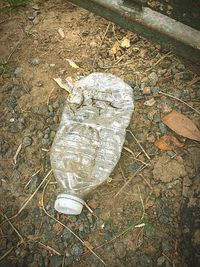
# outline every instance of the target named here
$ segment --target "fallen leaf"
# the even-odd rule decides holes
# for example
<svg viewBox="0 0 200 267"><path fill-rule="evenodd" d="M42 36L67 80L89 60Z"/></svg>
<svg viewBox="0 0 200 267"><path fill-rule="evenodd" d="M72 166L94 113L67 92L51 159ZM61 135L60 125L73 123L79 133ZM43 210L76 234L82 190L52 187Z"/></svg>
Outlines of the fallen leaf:
<svg viewBox="0 0 200 267"><path fill-rule="evenodd" d="M184 143L181 143L176 137L167 135L166 135L162 136L162 137L155 141L154 145L160 149L161 150L166 150L164 151L170 150L174 150L175 148L174 146L170 144L170 142L174 143L177 147L183 147L184 145Z"/></svg>
<svg viewBox="0 0 200 267"><path fill-rule="evenodd" d="M172 111L167 115L162 118L162 122L167 125L167 126L178 134L185 137L193 140L200 141L200 132L196 125L195 126L194 122L184 115L175 111Z"/></svg>
<svg viewBox="0 0 200 267"><path fill-rule="evenodd" d="M130 41L128 38L124 38L121 43L120 46L123 48L129 48L131 46Z"/></svg>
<svg viewBox="0 0 200 267"><path fill-rule="evenodd" d="M65 35L63 30L64 29L60 28L58 30L59 36L60 34L61 39L64 39Z"/></svg>
<svg viewBox="0 0 200 267"><path fill-rule="evenodd" d="M79 67L75 62L69 59L66 59L70 65L72 67L76 69L80 68Z"/></svg>

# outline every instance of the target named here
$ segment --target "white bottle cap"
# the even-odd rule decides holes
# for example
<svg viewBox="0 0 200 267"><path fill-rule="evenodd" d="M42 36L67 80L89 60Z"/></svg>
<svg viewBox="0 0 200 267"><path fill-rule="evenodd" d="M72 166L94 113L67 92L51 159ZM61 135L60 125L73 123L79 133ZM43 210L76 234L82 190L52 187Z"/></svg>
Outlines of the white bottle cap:
<svg viewBox="0 0 200 267"><path fill-rule="evenodd" d="M56 199L54 207L58 212L71 215L77 215L81 213L84 203L84 201L78 197L67 194L63 193L65 194L59 194Z"/></svg>

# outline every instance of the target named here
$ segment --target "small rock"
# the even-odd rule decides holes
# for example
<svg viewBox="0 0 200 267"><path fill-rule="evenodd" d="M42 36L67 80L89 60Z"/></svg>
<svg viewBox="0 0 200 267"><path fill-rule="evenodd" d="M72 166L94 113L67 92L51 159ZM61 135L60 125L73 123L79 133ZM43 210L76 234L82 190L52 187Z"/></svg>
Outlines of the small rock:
<svg viewBox="0 0 200 267"><path fill-rule="evenodd" d="M72 254L75 260L79 261L81 256L83 252L83 248L81 244L76 243L76 244L73 245L71 250L71 254Z"/></svg>
<svg viewBox="0 0 200 267"><path fill-rule="evenodd" d="M65 258L65 266L70 266L72 264L73 260L73 258L70 253L66 253Z"/></svg>
<svg viewBox="0 0 200 267"><path fill-rule="evenodd" d="M157 84L158 80L158 76L155 72L151 72L153 73L150 73L148 77L149 79L150 84L151 86L155 86Z"/></svg>
<svg viewBox="0 0 200 267"><path fill-rule="evenodd" d="M53 63L49 65L52 69L53 68L57 65L55 64L53 64Z"/></svg>
<svg viewBox="0 0 200 267"><path fill-rule="evenodd" d="M40 10L40 8L38 4L34 4L36 5L32 6L32 9L35 10Z"/></svg>
<svg viewBox="0 0 200 267"><path fill-rule="evenodd" d="M165 258L166 257L162 256L158 258L157 261L157 265L160 266L165 262Z"/></svg>
<svg viewBox="0 0 200 267"><path fill-rule="evenodd" d="M37 17L35 17L32 22L33 22L34 25L37 25L39 22L39 18Z"/></svg>
<svg viewBox="0 0 200 267"><path fill-rule="evenodd" d="M151 88L149 87L144 87L143 90L142 94L143 93L144 95L148 95L151 94Z"/></svg>
<svg viewBox="0 0 200 267"><path fill-rule="evenodd" d="M165 126L166 125L161 122L159 124L160 133L161 132L163 134L167 133L167 127Z"/></svg>
<svg viewBox="0 0 200 267"><path fill-rule="evenodd" d="M24 148L30 146L32 143L32 138L27 136L28 137L24 137L23 142L22 141Z"/></svg>
<svg viewBox="0 0 200 267"><path fill-rule="evenodd" d="M37 58L33 58L30 60L30 64L33 66L36 66L40 64L40 59L36 57Z"/></svg>
<svg viewBox="0 0 200 267"><path fill-rule="evenodd" d="M34 20L35 17L33 16L28 16L29 21L30 20Z"/></svg>
<svg viewBox="0 0 200 267"><path fill-rule="evenodd" d="M120 242L116 242L115 244L114 242L114 250L117 257L121 259L125 257L126 255L126 245L125 247L124 243Z"/></svg>
<svg viewBox="0 0 200 267"><path fill-rule="evenodd" d="M97 43L93 40L94 41L91 41L89 45L90 45L91 48L93 48L97 47Z"/></svg>
<svg viewBox="0 0 200 267"><path fill-rule="evenodd" d="M17 67L14 72L14 75L17 77L21 77L22 72L22 68L18 67Z"/></svg>
<svg viewBox="0 0 200 267"><path fill-rule="evenodd" d="M38 87L42 87L44 84L44 82L40 80L38 81L37 81L35 85Z"/></svg>
<svg viewBox="0 0 200 267"><path fill-rule="evenodd" d="M182 64L178 64L177 67L177 69L181 71L185 70L185 66Z"/></svg>
<svg viewBox="0 0 200 267"><path fill-rule="evenodd" d="M153 106L156 102L154 98L151 98L151 99L144 102L144 106L145 105L150 107Z"/></svg>
<svg viewBox="0 0 200 267"><path fill-rule="evenodd" d="M50 260L50 266L53 267L60 267L62 265L63 257L58 255L55 255L51 256L49 260Z"/></svg>

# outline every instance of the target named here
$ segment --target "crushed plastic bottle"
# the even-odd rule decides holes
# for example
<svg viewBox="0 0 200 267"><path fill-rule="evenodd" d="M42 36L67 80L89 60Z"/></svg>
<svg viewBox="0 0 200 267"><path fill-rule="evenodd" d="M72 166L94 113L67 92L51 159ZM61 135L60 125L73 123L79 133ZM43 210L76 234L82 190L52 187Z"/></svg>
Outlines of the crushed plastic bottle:
<svg viewBox="0 0 200 267"><path fill-rule="evenodd" d="M53 171L61 187L62 193L58 195L55 204L55 209L60 212L66 214L72 214L76 215L81 213L84 203L84 199L87 193L105 181L111 173L119 160L125 138L126 128L129 124L134 107L133 100L132 88L119 78L111 74L99 73L93 73L77 82L73 89L73 93L69 95L67 102L62 115L61 122L53 143L51 151L51 163Z"/></svg>

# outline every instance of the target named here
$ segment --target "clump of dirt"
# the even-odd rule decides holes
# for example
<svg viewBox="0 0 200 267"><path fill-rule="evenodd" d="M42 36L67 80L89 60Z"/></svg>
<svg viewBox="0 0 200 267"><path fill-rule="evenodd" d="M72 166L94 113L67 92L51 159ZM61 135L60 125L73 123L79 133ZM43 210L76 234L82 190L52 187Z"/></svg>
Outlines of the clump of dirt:
<svg viewBox="0 0 200 267"><path fill-rule="evenodd" d="M160 182L168 183L185 176L187 175L187 173L184 166L184 162L182 158L172 159L166 155L164 155L153 161L155 162L153 172L154 179L157 181L162 181Z"/></svg>

